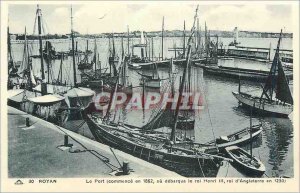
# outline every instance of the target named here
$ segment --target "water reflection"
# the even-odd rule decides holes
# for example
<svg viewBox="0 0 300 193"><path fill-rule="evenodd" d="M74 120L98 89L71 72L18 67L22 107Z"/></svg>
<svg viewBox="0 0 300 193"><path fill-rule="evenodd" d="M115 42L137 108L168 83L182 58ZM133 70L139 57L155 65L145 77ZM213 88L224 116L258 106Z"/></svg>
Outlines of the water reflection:
<svg viewBox="0 0 300 193"><path fill-rule="evenodd" d="M286 167L292 167L293 163L293 159L289 158L292 156L293 150L293 128L292 123L289 119L277 118L265 118L263 121L264 128L263 137L265 139L265 143L268 148L268 159L267 161L270 166L272 171L271 174L274 178L283 175L293 175L293 173L288 173L285 171ZM286 166L284 162L287 158L291 162L289 166Z"/></svg>

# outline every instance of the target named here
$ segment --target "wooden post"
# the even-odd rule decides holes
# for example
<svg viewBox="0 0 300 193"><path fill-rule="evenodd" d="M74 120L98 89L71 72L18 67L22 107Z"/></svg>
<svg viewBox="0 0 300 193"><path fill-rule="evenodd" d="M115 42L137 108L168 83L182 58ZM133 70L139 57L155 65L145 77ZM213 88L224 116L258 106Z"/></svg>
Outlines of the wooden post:
<svg viewBox="0 0 300 193"><path fill-rule="evenodd" d="M25 121L26 127L30 127L29 118L30 117L26 117Z"/></svg>
<svg viewBox="0 0 300 193"><path fill-rule="evenodd" d="M124 175L128 175L130 171L129 166L129 162L125 161L124 160L122 168L123 172Z"/></svg>

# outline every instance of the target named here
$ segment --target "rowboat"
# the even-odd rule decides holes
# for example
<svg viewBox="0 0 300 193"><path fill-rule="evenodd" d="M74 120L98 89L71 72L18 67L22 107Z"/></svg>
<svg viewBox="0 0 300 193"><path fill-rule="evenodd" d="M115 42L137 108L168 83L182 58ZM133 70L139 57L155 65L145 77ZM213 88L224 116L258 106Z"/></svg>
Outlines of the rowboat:
<svg viewBox="0 0 300 193"><path fill-rule="evenodd" d="M255 177L259 177L263 175L265 172L265 167L263 163L258 159L256 157L252 157L249 153L244 150L243 149L236 146L228 146L230 147L226 147L225 150L229 157L233 159L233 162L230 164L232 164L243 173L244 173L249 176Z"/></svg>
<svg viewBox="0 0 300 193"><path fill-rule="evenodd" d="M251 130L249 127L248 127L234 133L227 136L221 136L215 140L208 142L208 144L211 144L216 143L216 144L219 149L223 149L230 146L238 146L243 145L247 143L251 140L251 135L253 139L259 136L261 133L263 129L261 124L257 125L253 125ZM250 133L251 131L251 134Z"/></svg>

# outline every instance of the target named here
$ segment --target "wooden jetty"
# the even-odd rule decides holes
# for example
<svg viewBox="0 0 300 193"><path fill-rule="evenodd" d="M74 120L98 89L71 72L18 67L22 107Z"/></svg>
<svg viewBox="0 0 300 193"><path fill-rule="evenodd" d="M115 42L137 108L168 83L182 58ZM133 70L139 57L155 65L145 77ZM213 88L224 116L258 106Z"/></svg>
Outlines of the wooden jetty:
<svg viewBox="0 0 300 193"><path fill-rule="evenodd" d="M202 67L204 71L204 76L205 74L210 75L214 75L228 78L240 80L245 80L259 82L264 82L267 80L269 73L269 71L256 70L252 69L235 68L231 67L211 66L205 66L203 65ZM288 80L293 80L293 73L289 71L285 73Z"/></svg>

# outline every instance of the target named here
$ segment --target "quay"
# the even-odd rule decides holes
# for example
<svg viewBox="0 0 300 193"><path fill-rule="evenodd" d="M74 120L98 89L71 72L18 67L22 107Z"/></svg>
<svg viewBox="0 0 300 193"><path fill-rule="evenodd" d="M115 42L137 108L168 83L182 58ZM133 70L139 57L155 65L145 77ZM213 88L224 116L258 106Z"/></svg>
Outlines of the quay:
<svg viewBox="0 0 300 193"><path fill-rule="evenodd" d="M222 167L221 165L220 168L218 172L216 177L219 178L241 178L248 177L244 175L236 169L228 162L223 161L222 163Z"/></svg>
<svg viewBox="0 0 300 193"><path fill-rule="evenodd" d="M116 166L120 168L126 163L132 171L126 176L131 177L181 177L176 173L165 169L115 149L111 150L109 146L100 143L68 130L16 109L8 106L8 177L13 178L23 178L72 177L108 177L112 176L116 177L116 169L111 169L110 166ZM29 117L29 124L25 121ZM66 143L66 135L68 136ZM70 144L74 145L70 148Z"/></svg>

